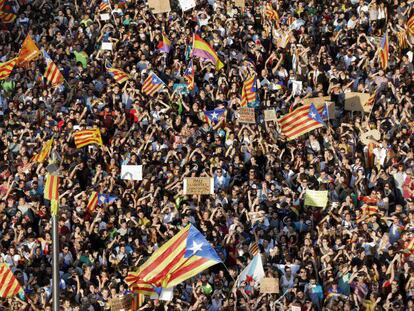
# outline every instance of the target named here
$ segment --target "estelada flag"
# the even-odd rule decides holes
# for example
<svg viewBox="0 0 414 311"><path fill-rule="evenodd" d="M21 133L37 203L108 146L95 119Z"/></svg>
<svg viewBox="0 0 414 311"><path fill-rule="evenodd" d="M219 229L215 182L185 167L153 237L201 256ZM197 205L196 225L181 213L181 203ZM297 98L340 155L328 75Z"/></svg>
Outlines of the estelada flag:
<svg viewBox="0 0 414 311"><path fill-rule="evenodd" d="M33 60L37 59L41 56L41 52L34 41L31 37L29 33L25 39L23 43L18 57L17 64L18 66L23 65Z"/></svg>

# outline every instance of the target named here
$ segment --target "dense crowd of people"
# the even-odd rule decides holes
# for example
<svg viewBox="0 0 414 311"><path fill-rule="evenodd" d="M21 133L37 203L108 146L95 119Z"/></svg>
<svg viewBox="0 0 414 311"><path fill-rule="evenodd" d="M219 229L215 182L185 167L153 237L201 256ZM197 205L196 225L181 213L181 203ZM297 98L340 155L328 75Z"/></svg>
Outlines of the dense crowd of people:
<svg viewBox="0 0 414 311"><path fill-rule="evenodd" d="M43 197L46 172L54 165L62 176L59 188L60 293L62 310L110 310L110 299L128 292L125 276L132 268L140 265L161 245L189 223L194 224L206 237L224 262L175 287L173 301L146 299L139 310L289 310L294 306L299 310L414 310L414 247L410 242L414 238L413 115L414 78L413 51L414 37L409 34L400 42L407 21L414 12L412 0L308 0L246 1L244 8L236 7L232 1L197 1L196 7L183 13L176 1L171 1L171 13L153 14L143 0L111 0L110 20L101 20L100 1L20 0L5 3L18 15L14 23L0 24L0 62L16 57L26 35L30 34L40 48L45 49L64 75L65 83L52 88L43 77L45 63L39 60L25 67L16 67L8 79L0 81L0 179L0 261L8 264L23 287L26 294L0 301L3 310L51 310L52 286L52 248L50 207ZM281 132L277 122L263 122L263 109L275 108L278 118L300 106L305 97L329 96L335 110L327 125L290 141ZM235 279L252 258L249 248L254 242L258 244L267 276L279 278L279 294L263 294L252 283L234 287ZM194 57L195 87L190 92L174 91L174 84L186 83L183 76L190 60L193 33L208 41L225 66L217 72L211 62ZM239 124L235 114L241 103L241 90L247 73L257 73L257 124ZM183 194L183 178L191 176L214 176L214 195L192 196ZM370 113L345 110L344 95L352 91L378 94ZM92 145L76 150L73 138L73 131L91 127L100 128L104 146ZM304 195L307 189L330 191L327 208L304 206ZM166 83L166 88L151 97L142 93L142 84L152 70ZM120 178L121 164L143 164L143 181L128 181ZM386 31L390 42L388 68L380 68L377 50L380 39ZM91 191L115 196L114 202L99 205L91 214L86 209ZM52 136L55 140L49 160L41 164L30 160ZM107 62L131 75L131 80L118 85L105 68ZM203 112L225 108L224 118L216 124L208 122ZM280 21L271 21L262 11L267 2L279 13ZM164 33L172 43L168 55L156 49ZM362 136L369 130L379 130L380 137L366 141ZM101 50L102 42L113 42L113 50ZM303 82L301 89L294 88L294 80Z"/></svg>

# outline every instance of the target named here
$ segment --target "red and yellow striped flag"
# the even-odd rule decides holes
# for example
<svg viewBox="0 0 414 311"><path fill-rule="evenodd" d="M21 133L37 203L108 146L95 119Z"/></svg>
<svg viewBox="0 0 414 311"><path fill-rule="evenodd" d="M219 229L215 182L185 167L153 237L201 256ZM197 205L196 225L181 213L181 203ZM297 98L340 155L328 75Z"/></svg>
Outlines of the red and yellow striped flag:
<svg viewBox="0 0 414 311"><path fill-rule="evenodd" d="M8 23L12 23L16 18L18 16L12 13L1 12L0 10L0 21L3 23L7 24Z"/></svg>
<svg viewBox="0 0 414 311"><path fill-rule="evenodd" d="M23 292L23 288L22 287L7 264L5 263L1 263L0 266L0 297L3 298L7 298L15 296L21 292Z"/></svg>
<svg viewBox="0 0 414 311"><path fill-rule="evenodd" d="M0 80L7 79L10 75L17 61L17 57L13 59L3 63L0 63Z"/></svg>
<svg viewBox="0 0 414 311"><path fill-rule="evenodd" d="M46 62L46 67L45 71L44 76L48 82L54 86L62 84L64 82L64 78L62 74L57 66L52 60L48 54L44 49L43 51L43 55Z"/></svg>
<svg viewBox="0 0 414 311"><path fill-rule="evenodd" d="M17 65L25 65L26 63L39 58L41 54L41 52L34 41L29 34L28 34L23 43L18 57Z"/></svg>
<svg viewBox="0 0 414 311"><path fill-rule="evenodd" d="M407 22L407 33L413 36L414 36L414 13L409 19Z"/></svg>
<svg viewBox="0 0 414 311"><path fill-rule="evenodd" d="M32 157L31 162L35 162L40 163L44 162L45 160L49 155L51 151L53 144L54 139L52 138L45 143L41 151L37 154Z"/></svg>
<svg viewBox="0 0 414 311"><path fill-rule="evenodd" d="M108 71L115 80L117 83L121 84L129 79L130 79L130 75L119 69L113 68L108 68Z"/></svg>
<svg viewBox="0 0 414 311"><path fill-rule="evenodd" d="M264 11L265 16L269 18L271 20L276 20L274 21L279 22L279 15L277 11L273 9L272 5L271 3L267 3L265 6Z"/></svg>
<svg viewBox="0 0 414 311"><path fill-rule="evenodd" d="M401 31L397 33L397 37L400 49L404 49L408 47L407 35L406 31Z"/></svg>
<svg viewBox="0 0 414 311"><path fill-rule="evenodd" d="M90 196L89 199L87 206L87 211L91 213L95 210L98 202L98 193L94 191L93 191Z"/></svg>
<svg viewBox="0 0 414 311"><path fill-rule="evenodd" d="M59 181L59 177L57 176L48 174L47 176L45 185L44 190L44 198L51 201L51 212L52 216L57 214L58 206L59 192L58 194Z"/></svg>
<svg viewBox="0 0 414 311"><path fill-rule="evenodd" d="M89 129L78 131L73 134L76 147L77 149L81 148L90 144L94 144L94 143L102 146L103 144L100 131L97 127L93 129Z"/></svg>

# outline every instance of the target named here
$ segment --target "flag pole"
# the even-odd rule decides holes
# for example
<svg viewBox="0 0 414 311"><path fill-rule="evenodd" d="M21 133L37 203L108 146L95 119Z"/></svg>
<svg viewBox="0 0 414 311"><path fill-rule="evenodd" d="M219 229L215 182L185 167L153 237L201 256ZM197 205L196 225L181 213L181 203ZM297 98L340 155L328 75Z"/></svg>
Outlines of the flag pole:
<svg viewBox="0 0 414 311"><path fill-rule="evenodd" d="M53 259L52 263L53 275L53 311L58 311L60 310L59 305L59 285L60 281L59 278L59 249L58 226L58 218L57 213L53 213L52 216L52 230L53 252Z"/></svg>

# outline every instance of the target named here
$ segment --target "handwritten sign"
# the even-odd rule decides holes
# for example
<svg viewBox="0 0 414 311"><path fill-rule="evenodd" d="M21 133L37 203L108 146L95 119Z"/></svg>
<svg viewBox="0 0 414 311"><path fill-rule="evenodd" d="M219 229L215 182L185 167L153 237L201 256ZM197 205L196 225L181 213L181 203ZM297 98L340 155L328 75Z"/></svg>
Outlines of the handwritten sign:
<svg viewBox="0 0 414 311"><path fill-rule="evenodd" d="M184 187L183 189L184 195L198 195L213 194L214 192L214 182L213 178L209 177L188 177L184 179Z"/></svg>
<svg viewBox="0 0 414 311"><path fill-rule="evenodd" d="M245 0L235 0L234 2L235 6L240 8L243 9L244 9L245 5Z"/></svg>
<svg viewBox="0 0 414 311"><path fill-rule="evenodd" d="M179 0L180 5L182 9L182 11L186 11L195 7L196 5L196 1L194 0Z"/></svg>
<svg viewBox="0 0 414 311"><path fill-rule="evenodd" d="M170 12L171 11L170 2L169 0L148 0L148 5L151 10L154 14Z"/></svg>
<svg viewBox="0 0 414 311"><path fill-rule="evenodd" d="M111 311L123 311L130 310L132 307L132 295L124 295L120 297L116 297L111 300Z"/></svg>
<svg viewBox="0 0 414 311"><path fill-rule="evenodd" d="M102 13L104 14L100 14L100 17L102 21L105 21L110 20L110 14L108 13Z"/></svg>
<svg viewBox="0 0 414 311"><path fill-rule="evenodd" d="M241 107L238 111L238 118L239 122L244 123L251 123L255 124L256 122L255 116L255 112L254 108L245 107Z"/></svg>
<svg viewBox="0 0 414 311"><path fill-rule="evenodd" d="M121 168L121 179L128 180L142 180L142 165L122 165Z"/></svg>
<svg viewBox="0 0 414 311"><path fill-rule="evenodd" d="M349 92L350 93L345 93L345 110L352 111L370 112L371 108L371 106L367 105L368 101L369 101L370 95L369 93Z"/></svg>
<svg viewBox="0 0 414 311"><path fill-rule="evenodd" d="M102 42L102 44L101 49L104 50L108 50L112 51L113 47L113 44L110 42Z"/></svg>
<svg viewBox="0 0 414 311"><path fill-rule="evenodd" d="M276 121L277 119L276 115L276 111L273 109L267 109L269 110L264 110L264 121L268 122L269 121Z"/></svg>
<svg viewBox="0 0 414 311"><path fill-rule="evenodd" d="M279 280L275 278L263 278L260 284L260 292L266 294L270 294L279 293Z"/></svg>

